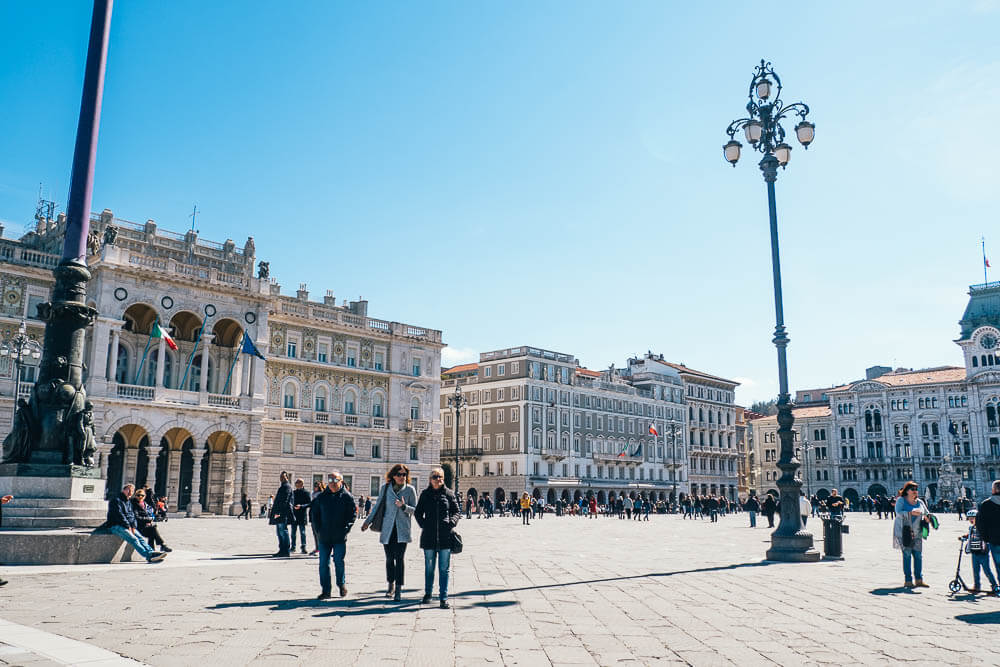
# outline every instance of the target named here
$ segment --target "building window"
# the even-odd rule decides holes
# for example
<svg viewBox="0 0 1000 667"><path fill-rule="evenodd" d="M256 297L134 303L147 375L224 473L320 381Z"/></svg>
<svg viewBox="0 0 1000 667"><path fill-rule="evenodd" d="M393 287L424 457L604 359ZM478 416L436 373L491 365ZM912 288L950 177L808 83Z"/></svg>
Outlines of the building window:
<svg viewBox="0 0 1000 667"><path fill-rule="evenodd" d="M353 475L343 475L343 483L348 492L351 492L353 485Z"/></svg>
<svg viewBox="0 0 1000 667"><path fill-rule="evenodd" d="M290 358L297 358L297 341L289 340L287 343L286 356Z"/></svg>
<svg viewBox="0 0 1000 667"><path fill-rule="evenodd" d="M357 367L357 362L358 350L352 346L348 346L347 351L347 367Z"/></svg>
<svg viewBox="0 0 1000 667"><path fill-rule="evenodd" d="M511 374L515 374L519 372L519 362L514 361L516 362L511 362Z"/></svg>
<svg viewBox="0 0 1000 667"><path fill-rule="evenodd" d="M321 387L316 390L315 399L315 410L318 412L326 412L327 406L327 392L325 388Z"/></svg>
<svg viewBox="0 0 1000 667"><path fill-rule="evenodd" d="M497 366L497 375L501 377L506 375L506 368L505 364L501 364Z"/></svg>
<svg viewBox="0 0 1000 667"><path fill-rule="evenodd" d="M381 440L377 439L373 439L371 445L371 459L381 459Z"/></svg>
<svg viewBox="0 0 1000 667"><path fill-rule="evenodd" d="M285 408L290 409L296 408L296 386L290 382L285 385L283 396L283 404Z"/></svg>
<svg viewBox="0 0 1000 667"><path fill-rule="evenodd" d="M294 433L282 433L282 454L292 454L294 451Z"/></svg>
<svg viewBox="0 0 1000 667"><path fill-rule="evenodd" d="M317 359L319 362L326 363L328 360L328 345L325 343L318 344Z"/></svg>
<svg viewBox="0 0 1000 667"><path fill-rule="evenodd" d="M373 398L372 411L372 417L384 417L384 397L380 394L376 393Z"/></svg>
<svg viewBox="0 0 1000 667"><path fill-rule="evenodd" d="M518 451L519 444L518 435L519 434L513 433L509 435L509 441L508 446L510 451Z"/></svg>
<svg viewBox="0 0 1000 667"><path fill-rule="evenodd" d="M322 456L324 453L324 435L314 435L314 456Z"/></svg>
<svg viewBox="0 0 1000 667"><path fill-rule="evenodd" d="M420 420L420 402L418 398L413 398L411 402L410 413L410 418L416 420Z"/></svg>
<svg viewBox="0 0 1000 667"><path fill-rule="evenodd" d="M492 376L492 367L484 367L484 377L488 378Z"/></svg>
<svg viewBox="0 0 1000 667"><path fill-rule="evenodd" d="M381 352L375 352L375 359L374 366L376 371L382 371L384 367L384 354Z"/></svg>
<svg viewBox="0 0 1000 667"><path fill-rule="evenodd" d="M370 496L378 496L380 490L381 482L381 478L378 476L370 476Z"/></svg>
<svg viewBox="0 0 1000 667"><path fill-rule="evenodd" d="M419 357L415 357L412 362L412 372L413 376L421 376L421 361Z"/></svg>
<svg viewBox="0 0 1000 667"><path fill-rule="evenodd" d="M357 396L354 390L350 389L345 392L345 394L343 410L346 415L356 415L356 406Z"/></svg>
<svg viewBox="0 0 1000 667"><path fill-rule="evenodd" d="M418 445L412 443L409 447L409 459L414 461L418 459Z"/></svg>
<svg viewBox="0 0 1000 667"><path fill-rule="evenodd" d="M344 457L354 457L356 453L354 443L352 438L346 438L344 441Z"/></svg>

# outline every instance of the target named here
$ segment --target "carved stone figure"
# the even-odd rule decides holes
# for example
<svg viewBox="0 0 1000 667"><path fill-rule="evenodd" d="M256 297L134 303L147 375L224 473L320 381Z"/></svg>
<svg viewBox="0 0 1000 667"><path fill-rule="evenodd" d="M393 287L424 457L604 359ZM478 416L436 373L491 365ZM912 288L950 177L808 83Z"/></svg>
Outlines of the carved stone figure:
<svg viewBox="0 0 1000 667"><path fill-rule="evenodd" d="M106 225L104 232L104 244L111 246L115 245L119 231L117 226L113 225Z"/></svg>
<svg viewBox="0 0 1000 667"><path fill-rule="evenodd" d="M69 424L69 439L72 443L72 463L77 465L94 466L94 458L97 448L93 418L93 404L89 401L85 401L83 409L73 415Z"/></svg>
<svg viewBox="0 0 1000 667"><path fill-rule="evenodd" d="M18 402L18 407L14 416L12 429L3 442L2 458L0 462L5 463L20 463L29 461L31 450L31 445L36 435L36 424L31 407L26 399L20 398Z"/></svg>
<svg viewBox="0 0 1000 667"><path fill-rule="evenodd" d="M93 255L99 253L101 248L101 238L99 234L96 230L90 230L88 234L87 243L88 254Z"/></svg>
<svg viewBox="0 0 1000 667"><path fill-rule="evenodd" d="M264 261L260 261L258 265L258 279L269 279L269 262Z"/></svg>

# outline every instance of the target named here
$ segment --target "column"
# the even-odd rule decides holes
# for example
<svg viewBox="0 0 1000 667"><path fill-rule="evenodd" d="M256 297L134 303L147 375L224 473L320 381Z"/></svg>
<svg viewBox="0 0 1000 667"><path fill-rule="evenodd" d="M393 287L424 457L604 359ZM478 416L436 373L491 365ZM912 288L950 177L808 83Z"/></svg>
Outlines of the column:
<svg viewBox="0 0 1000 667"><path fill-rule="evenodd" d="M157 462L162 448L159 444L155 446L151 445L147 448L148 455L149 457L147 465L147 484L155 493L156 483L156 472ZM151 436L150 438L151 442L155 437ZM158 442L160 437L155 438Z"/></svg>
<svg viewBox="0 0 1000 667"><path fill-rule="evenodd" d="M235 451L226 455L227 476L231 475L231 485L227 483L227 487L231 489L231 501L229 505L229 515L234 516L238 515L242 509L241 505L242 495L240 480L243 460L243 452L239 451Z"/></svg>
<svg viewBox="0 0 1000 667"><path fill-rule="evenodd" d="M120 339L120 329L112 329L111 336L110 365L108 371L108 375L107 380L110 382L116 382L119 345Z"/></svg>
<svg viewBox="0 0 1000 667"><path fill-rule="evenodd" d="M135 476L137 461L138 448L125 447L124 466L122 478L122 484L135 483Z"/></svg>
<svg viewBox="0 0 1000 667"><path fill-rule="evenodd" d="M252 354L243 354L242 367L240 377L240 395L248 396L251 395L250 386L250 370L252 362L254 358Z"/></svg>
<svg viewBox="0 0 1000 667"><path fill-rule="evenodd" d="M113 448L113 442L103 442L98 445L99 457L102 479L107 480L108 475L110 455Z"/></svg>
<svg viewBox="0 0 1000 667"><path fill-rule="evenodd" d="M98 318L94 331L94 336L88 360L87 387L89 395L103 395L106 391L108 356L111 337L111 325L109 320Z"/></svg>
<svg viewBox="0 0 1000 667"><path fill-rule="evenodd" d="M210 334L204 334L202 338L201 359L200 385L199 389L200 393L206 393L207 389L209 374L209 368L210 346L214 335Z"/></svg>
<svg viewBox="0 0 1000 667"><path fill-rule="evenodd" d="M187 517L196 517L200 515L202 511L202 507L200 503L201 479L201 466L202 460L206 452L204 449L193 449L192 454L193 461L192 467L191 499L187 506Z"/></svg>
<svg viewBox="0 0 1000 667"><path fill-rule="evenodd" d="M155 388L161 388L164 386L164 376L166 356L166 344L164 339L160 337L159 341L157 355L157 365L155 379Z"/></svg>

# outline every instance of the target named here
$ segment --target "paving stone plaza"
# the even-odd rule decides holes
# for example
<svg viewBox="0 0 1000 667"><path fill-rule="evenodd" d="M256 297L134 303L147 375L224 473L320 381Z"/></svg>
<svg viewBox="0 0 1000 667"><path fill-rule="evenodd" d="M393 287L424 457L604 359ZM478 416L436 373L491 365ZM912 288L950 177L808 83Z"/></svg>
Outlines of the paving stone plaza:
<svg viewBox="0 0 1000 667"><path fill-rule="evenodd" d="M347 598L318 602L317 559L299 555L287 561L263 557L275 550L273 531L264 520L242 521L231 518L171 519L161 529L174 551L163 564L2 567L0 573L11 582L0 590L0 664L191 665L210 659L216 664L458 665L771 664L1000 664L995 637L1000 618L1000 598L964 595L948 598L947 585L954 575L959 536L967 524L949 514L925 544L925 578L931 589L904 591L898 552L891 550L891 522L852 513L844 560L801 565L762 562L770 530L748 528L746 514L722 518L718 524L653 515L648 522L546 516L526 527L517 519L463 520L460 524L466 551L452 560L451 610L421 604L422 556L414 544L407 552L403 603L384 599L384 557L375 535L354 529L347 544ZM968 560L963 574L971 584Z"/></svg>

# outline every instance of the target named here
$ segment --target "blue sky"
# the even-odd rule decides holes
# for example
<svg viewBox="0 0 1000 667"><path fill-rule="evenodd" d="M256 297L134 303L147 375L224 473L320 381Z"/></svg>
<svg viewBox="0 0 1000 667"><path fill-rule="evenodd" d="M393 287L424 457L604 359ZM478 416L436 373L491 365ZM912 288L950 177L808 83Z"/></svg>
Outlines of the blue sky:
<svg viewBox="0 0 1000 667"><path fill-rule="evenodd" d="M979 239L984 234L1000 269L999 198L991 130L1000 112L999 2L773 3L762 13L759 3L454 2L296 3L280 10L263 2L118 3L113 21L93 207L182 232L197 202L201 237L218 241L250 235L288 294L305 281L316 299L332 288L339 299L367 297L372 315L444 330L446 364L475 359L475 352L527 343L569 353L594 369L652 349L673 360L744 382L736 397L745 403L776 394L770 259L765 186L750 152L733 170L721 158L727 123L742 115L753 66L763 57L772 61L785 86L783 99L809 103L818 136L808 152L798 147L776 183L792 389L830 385L856 378L872 363L912 367L961 363L954 340L969 284L983 281ZM39 186L65 209L90 16L87 2L0 3L0 217L12 237L31 221Z"/></svg>

